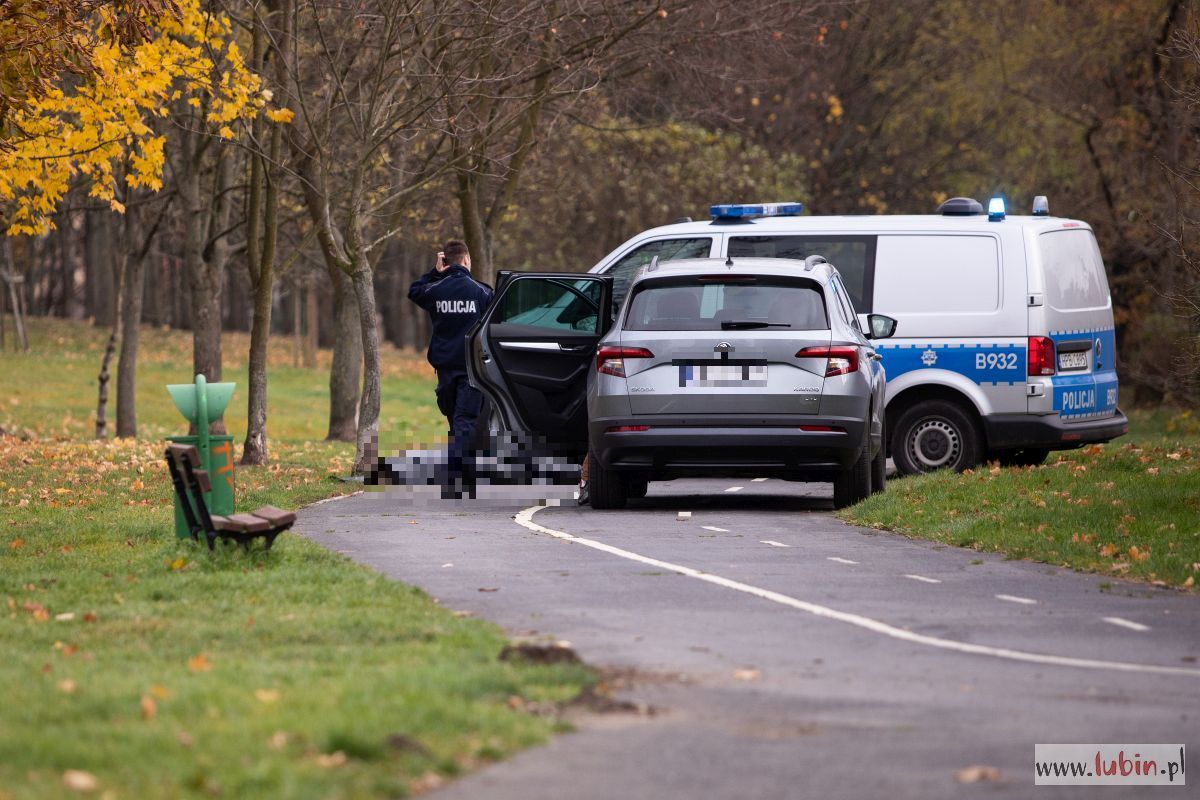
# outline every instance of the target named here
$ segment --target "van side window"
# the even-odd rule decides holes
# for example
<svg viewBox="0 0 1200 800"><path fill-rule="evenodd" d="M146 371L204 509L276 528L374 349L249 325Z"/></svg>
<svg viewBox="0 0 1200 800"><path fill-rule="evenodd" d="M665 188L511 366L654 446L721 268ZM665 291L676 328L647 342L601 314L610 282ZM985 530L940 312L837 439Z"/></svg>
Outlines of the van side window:
<svg viewBox="0 0 1200 800"><path fill-rule="evenodd" d="M705 258L709 256L712 244L711 236L691 238L658 240L645 243L624 255L604 273L614 277L612 306L614 310L618 309L626 296L631 282L639 269L649 264L656 255L660 261L693 258Z"/></svg>
<svg viewBox="0 0 1200 800"><path fill-rule="evenodd" d="M887 300L886 313L945 315L951 308L954 314L991 313L1000 308L1001 287L998 241L991 235L883 235L879 236L874 291Z"/></svg>
<svg viewBox="0 0 1200 800"><path fill-rule="evenodd" d="M784 235L764 236L734 236L730 238L727 254L731 257L752 257L802 259L814 254L820 255L836 267L843 278L854 308L863 313L872 312L873 279L876 256L876 235Z"/></svg>

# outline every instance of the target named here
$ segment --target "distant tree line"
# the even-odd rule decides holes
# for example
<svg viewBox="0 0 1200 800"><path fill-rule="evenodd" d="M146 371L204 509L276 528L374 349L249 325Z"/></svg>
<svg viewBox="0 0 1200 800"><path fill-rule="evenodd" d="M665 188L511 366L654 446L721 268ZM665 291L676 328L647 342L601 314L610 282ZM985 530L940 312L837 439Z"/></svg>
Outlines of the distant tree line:
<svg viewBox="0 0 1200 800"><path fill-rule="evenodd" d="M93 320L115 350L136 348L137 323L190 329L194 333L193 371L221 378L220 331L251 330L250 427L243 452L247 464L267 461L266 334L295 336L299 355L313 365L317 346L333 348L328 435L357 442L362 462L378 429L380 343L421 349L428 334L426 319L403 299L408 283L431 265L439 241L465 237L484 281L501 268L586 269L629 234L685 215L702 216L709 202L801 199L813 214L929 213L947 196L1004 194L1017 214L1038 194L1049 195L1052 213L1089 220L1101 238L1117 308L1122 376L1144 399L1196 403L1200 397L1200 254L1194 240L1200 201L1200 14L1185 0L977 3L660 0L353 0L196 0L117 4L122 53L162 34L164 17L202 16L223 35L173 33L211 61L204 92L182 71L158 108L145 110L143 140L161 142L161 186L128 179L147 167L137 143L111 159L111 198L96 193L97 171L75 171L60 200L42 212L52 230L9 238L0 266L17 276L29 313ZM21 98L87 86L92 60L67 55L32 62L40 71L24 84L0 85L6 149L21 151ZM4 151L0 149L0 203L6 227L17 223L23 187L4 188ZM137 432L131 380L118 388L118 435ZM64 35L76 37L86 17L72 17Z"/></svg>

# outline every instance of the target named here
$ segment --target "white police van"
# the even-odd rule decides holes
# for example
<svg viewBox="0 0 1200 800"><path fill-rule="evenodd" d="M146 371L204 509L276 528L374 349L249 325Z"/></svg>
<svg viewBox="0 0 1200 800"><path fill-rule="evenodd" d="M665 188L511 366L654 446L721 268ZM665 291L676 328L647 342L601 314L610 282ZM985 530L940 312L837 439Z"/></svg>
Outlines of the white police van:
<svg viewBox="0 0 1200 800"><path fill-rule="evenodd" d="M898 470L909 474L947 468L962 470L990 458L1006 464L1040 464L1050 451L1110 440L1128 432L1128 420L1117 406L1118 387L1112 306L1102 258L1091 227L1082 221L1050 217L1045 197L1036 198L1032 217L1009 216L998 196L987 211L970 197L947 200L934 215L854 216L801 216L801 203L712 206L710 222L683 221L639 233L606 256L590 271L614 276L614 309L620 305L635 273L653 259L775 257L800 260L818 253L837 267L864 326L867 313L885 314L898 320L896 337L878 346L887 372L887 443Z"/></svg>

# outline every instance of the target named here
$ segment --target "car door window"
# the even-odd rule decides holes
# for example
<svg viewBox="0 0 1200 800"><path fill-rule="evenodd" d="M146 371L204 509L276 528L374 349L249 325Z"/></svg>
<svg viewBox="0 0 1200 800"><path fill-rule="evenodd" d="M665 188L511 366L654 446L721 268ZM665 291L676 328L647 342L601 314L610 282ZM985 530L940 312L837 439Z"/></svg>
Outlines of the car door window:
<svg viewBox="0 0 1200 800"><path fill-rule="evenodd" d="M574 280L555 278L531 278L516 282L503 296L501 306L491 323L519 325L558 331L597 333L599 329L599 314L601 298L601 284L595 280Z"/></svg>
<svg viewBox="0 0 1200 800"><path fill-rule="evenodd" d="M818 235L732 236L728 246L728 256L735 257L785 258L802 260L814 254L823 256L836 267L845 280L845 287L856 309L868 314L872 309L871 301L877 237L873 235Z"/></svg>
<svg viewBox="0 0 1200 800"><path fill-rule="evenodd" d="M627 293L631 282L639 269L649 264L656 255L660 261L694 258L707 258L711 253L712 237L696 237L692 238L664 239L648 242L637 247L623 256L604 273L614 277L613 300L613 309L619 308Z"/></svg>
<svg viewBox="0 0 1200 800"><path fill-rule="evenodd" d="M859 327L845 287L841 281L835 276L831 281L831 283L843 321L849 326L856 329Z"/></svg>

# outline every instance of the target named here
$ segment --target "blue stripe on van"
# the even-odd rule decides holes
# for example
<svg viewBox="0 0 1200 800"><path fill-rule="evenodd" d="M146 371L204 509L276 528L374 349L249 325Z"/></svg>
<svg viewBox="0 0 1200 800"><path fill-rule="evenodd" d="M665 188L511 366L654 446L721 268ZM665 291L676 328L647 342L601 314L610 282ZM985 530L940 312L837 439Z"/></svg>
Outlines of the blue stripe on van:
<svg viewBox="0 0 1200 800"><path fill-rule="evenodd" d="M955 372L980 385L1011 385L1025 382L1027 364L1026 347L1020 344L967 342L969 343L937 344L900 343L875 345L882 358L889 380L914 370L937 369Z"/></svg>

